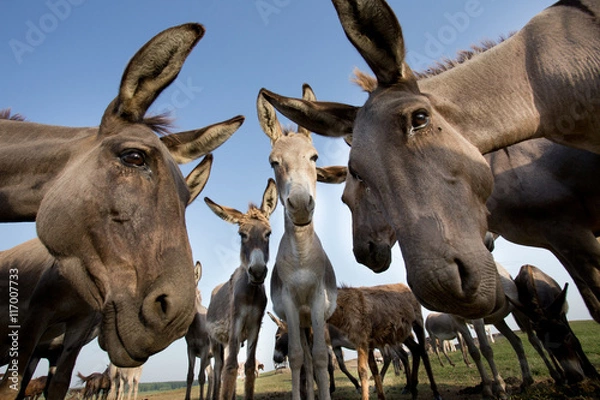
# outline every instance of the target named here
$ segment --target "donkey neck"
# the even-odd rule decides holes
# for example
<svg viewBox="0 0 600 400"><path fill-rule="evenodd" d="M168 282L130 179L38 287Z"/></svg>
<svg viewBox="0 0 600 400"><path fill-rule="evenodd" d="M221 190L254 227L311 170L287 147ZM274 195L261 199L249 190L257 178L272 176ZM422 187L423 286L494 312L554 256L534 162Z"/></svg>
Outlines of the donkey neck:
<svg viewBox="0 0 600 400"><path fill-rule="evenodd" d="M598 100L600 91L600 60L597 56L598 40L598 23L580 13L576 14L564 7L551 7L532 19L523 29L512 37L466 62L439 75L419 81L420 90L430 97L435 108L473 144L484 154L529 139L543 136L560 143L600 153L600 138L597 134L600 124L600 104Z"/></svg>
<svg viewBox="0 0 600 400"><path fill-rule="evenodd" d="M0 221L9 222L34 221L41 201L52 181L61 174L66 164L77 154L82 153L92 143L97 132L97 128L71 128L38 124L20 121L11 121L1 120L0 125L0 180Z"/></svg>
<svg viewBox="0 0 600 400"><path fill-rule="evenodd" d="M308 224L304 226L296 226L289 217L285 213L284 224L284 231L283 238L289 244L291 252L295 258L301 261L313 256L314 256L315 243L321 244L314 229L314 222L312 221Z"/></svg>
<svg viewBox="0 0 600 400"><path fill-rule="evenodd" d="M522 60L510 59L510 54L523 52L516 49L520 47L520 42L513 37L506 41L464 63L436 76L419 80L419 88L430 100L435 110L455 129L484 154L536 136L539 123L539 114L535 106L530 84Z"/></svg>

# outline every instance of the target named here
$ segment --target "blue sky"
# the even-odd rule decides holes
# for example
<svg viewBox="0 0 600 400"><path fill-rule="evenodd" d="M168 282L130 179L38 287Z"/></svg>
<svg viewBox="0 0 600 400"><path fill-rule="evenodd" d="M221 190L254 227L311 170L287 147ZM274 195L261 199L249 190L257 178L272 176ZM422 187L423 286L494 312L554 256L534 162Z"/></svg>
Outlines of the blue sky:
<svg viewBox="0 0 600 400"><path fill-rule="evenodd" d="M272 174L268 161L270 142L258 125L255 103L259 88L264 87L284 95L299 96L303 82L310 83L319 99L361 105L367 97L348 81L355 66L368 71L366 65L344 35L331 2L321 0L254 0L136 1L46 0L0 2L0 63L3 73L0 82L0 108L10 107L35 122L72 126L96 126L106 106L116 96L122 72L130 58L144 43L161 30L186 22L200 22L206 27L206 33L189 57L176 82L157 99L151 112L172 110L177 130L194 129L241 114L246 116L246 121L228 142L215 151L211 177L201 197L208 196L217 203L246 211L249 201L260 202L267 180ZM552 1L489 0L415 1L389 0L402 25L411 68L420 70L443 57L453 57L457 50L519 29L534 15L550 5ZM340 283L356 286L406 281L400 251L394 247L394 262L388 271L379 275L356 263L352 255L350 212L340 201L342 186L318 186L315 227L331 260ZM204 271L199 287L208 306L211 289L226 280L239 263L239 241L236 227L221 220L199 198L187 211L188 229L195 259L202 261ZM572 281L553 255L544 250L521 247L499 240L494 255L515 276L522 264L529 263L539 266L561 283L570 282L570 319L591 319ZM182 338L146 363L141 381L185 380L187 365L185 342ZM314 136L320 166L346 164L349 151L343 142ZM104 370L108 362L106 354L94 342L83 349L74 370L87 374ZM0 251L36 236L34 224L1 224L0 229ZM271 369L274 326L267 317L263 323L258 352L258 359ZM272 218L271 268L283 227L282 209L279 205ZM46 375L47 364L42 361L36 375ZM181 167L185 174L192 168L186 165Z"/></svg>

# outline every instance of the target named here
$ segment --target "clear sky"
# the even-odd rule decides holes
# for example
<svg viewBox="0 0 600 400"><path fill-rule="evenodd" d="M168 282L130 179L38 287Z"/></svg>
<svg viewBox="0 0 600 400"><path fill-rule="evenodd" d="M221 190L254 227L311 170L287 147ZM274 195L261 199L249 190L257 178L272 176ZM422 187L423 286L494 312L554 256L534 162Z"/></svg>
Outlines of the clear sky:
<svg viewBox="0 0 600 400"><path fill-rule="evenodd" d="M258 125L255 103L259 88L264 87L284 95L300 96L303 82L310 83L319 99L361 105L367 96L348 81L355 66L367 71L366 65L345 37L332 4L322 0L154 0L138 1L50 0L46 1L0 1L0 108L10 107L35 122L72 126L97 126L106 106L116 96L121 75L128 61L141 46L159 31L186 22L204 23L206 33L189 57L176 82L157 99L151 112L172 110L177 130L194 129L241 114L246 116L246 121L228 142L215 151L211 177L200 199L188 208L187 221L194 258L201 261L204 267L200 288L207 306L212 288L224 281L239 264L239 240L236 227L221 220L210 211L201 198L207 196L216 202L245 212L250 201L259 203L268 178L273 176L268 161L270 142ZM453 57L457 50L519 29L534 15L553 3L549 0L493 0L409 1L389 0L402 26L411 67L420 71L443 57ZM406 280L400 251L395 246L393 265L383 274L375 274L355 261L352 254L350 213L340 200L342 186L319 186L315 222L317 231L336 271L338 282L353 286L373 285ZM548 251L521 247L499 239L494 256L515 276L523 263L538 265L562 284L569 282L570 319L591 319L571 279L555 258ZM141 381L185 380L187 368L185 341L181 338L161 353L151 357L145 366ZM347 164L348 149L342 141L314 136L320 166ZM74 370L87 374L105 369L109 359L94 341L82 350ZM0 251L36 236L34 224L0 224ZM267 316L263 322L257 358L271 370L274 326ZM271 268L283 228L282 209L280 204L271 219ZM36 375L46 375L47 362L42 361ZM192 166L182 166L185 175Z"/></svg>

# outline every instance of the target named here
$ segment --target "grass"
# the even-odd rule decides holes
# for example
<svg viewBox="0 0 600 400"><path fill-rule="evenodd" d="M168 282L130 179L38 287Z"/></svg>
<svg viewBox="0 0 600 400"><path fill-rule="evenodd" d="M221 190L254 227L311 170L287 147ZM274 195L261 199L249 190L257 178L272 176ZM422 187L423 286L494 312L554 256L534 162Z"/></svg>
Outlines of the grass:
<svg viewBox="0 0 600 400"><path fill-rule="evenodd" d="M580 384L569 387L556 387L551 379L544 363L523 334L518 333L523 343L535 384L524 393L519 393L519 386L521 382L521 373L515 353L506 339L500 336L493 345L494 358L513 400L572 399L580 400L589 399L600 399L600 383L587 380ZM463 362L459 351L449 354L457 366L451 367L445 362L446 367L441 367L435 355L430 355L434 376L442 397L447 400L470 400L481 399L481 394L476 392L475 387L481 381L475 365L468 369ZM288 371L281 373L269 372L263 373L256 379L255 400L278 400L291 398L291 375ZM600 369L600 325L593 321L572 321L571 325L593 365ZM400 393L405 383L405 375L395 376L391 367L385 378L384 385L386 397L390 399L410 399L410 395ZM361 398L348 379L340 371L336 369L336 390L332 396L332 400L353 400ZM140 393L139 398L153 400L182 399L185 393L185 388L167 391L148 393ZM421 365L419 377L419 399L432 399L432 394L424 368ZM238 380L237 399L243 399L243 383ZM348 369L357 377L355 363L348 361ZM198 398L198 387L193 387L194 400ZM373 392L370 398L377 398ZM487 363L483 363L489 372Z"/></svg>

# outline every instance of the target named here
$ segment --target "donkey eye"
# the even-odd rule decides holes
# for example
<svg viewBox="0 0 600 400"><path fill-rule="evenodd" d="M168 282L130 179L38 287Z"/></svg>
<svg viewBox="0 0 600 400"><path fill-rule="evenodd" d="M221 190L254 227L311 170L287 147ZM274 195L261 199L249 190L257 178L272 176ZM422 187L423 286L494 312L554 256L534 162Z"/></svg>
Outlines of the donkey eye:
<svg viewBox="0 0 600 400"><path fill-rule="evenodd" d="M413 130L419 130L424 128L429 124L430 118L428 113L424 110L419 110L412 114L412 119L411 123Z"/></svg>
<svg viewBox="0 0 600 400"><path fill-rule="evenodd" d="M272 168L277 168L275 167L279 166L279 162L275 160L270 160L270 164Z"/></svg>
<svg viewBox="0 0 600 400"><path fill-rule="evenodd" d="M318 158L318 156L319 155L316 154L312 155L310 159L312 162L316 162Z"/></svg>
<svg viewBox="0 0 600 400"><path fill-rule="evenodd" d="M145 166L146 162L144 153L138 150L127 150L120 155L120 160L126 165L132 167L140 167Z"/></svg>
<svg viewBox="0 0 600 400"><path fill-rule="evenodd" d="M248 239L248 234L244 232L241 232L239 233L242 240L244 241Z"/></svg>

